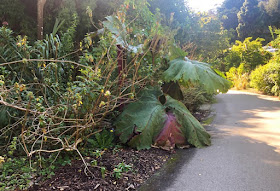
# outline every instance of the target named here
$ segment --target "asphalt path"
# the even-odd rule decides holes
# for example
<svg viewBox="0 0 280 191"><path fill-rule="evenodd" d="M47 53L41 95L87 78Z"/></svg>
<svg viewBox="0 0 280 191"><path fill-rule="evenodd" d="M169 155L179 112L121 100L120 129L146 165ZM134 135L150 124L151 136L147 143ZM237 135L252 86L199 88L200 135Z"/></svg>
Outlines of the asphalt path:
<svg viewBox="0 0 280 191"><path fill-rule="evenodd" d="M261 95L236 91L229 91L228 94L217 95L217 103L213 105L212 109L216 114L214 121L207 129L212 135L212 146L201 149L190 149L183 151L179 154L182 158L175 160L173 165L171 161L171 167L166 169L146 186L139 190L180 191L280 191L280 102L278 99Z"/></svg>

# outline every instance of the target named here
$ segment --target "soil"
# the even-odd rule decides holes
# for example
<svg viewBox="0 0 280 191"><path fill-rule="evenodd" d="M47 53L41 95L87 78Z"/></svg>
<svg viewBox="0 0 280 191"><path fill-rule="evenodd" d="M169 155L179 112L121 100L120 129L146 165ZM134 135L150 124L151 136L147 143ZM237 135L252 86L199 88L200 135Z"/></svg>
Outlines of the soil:
<svg viewBox="0 0 280 191"><path fill-rule="evenodd" d="M102 178L101 169L96 167L88 167L92 174L87 171L88 177L84 172L85 166L82 160L72 161L71 166L65 166L58 169L52 178L33 187L30 191L58 190L71 191L78 190L91 191L89 190L105 191L122 190L120 191L131 190L135 190L156 171L161 168L171 155L171 152L153 148L149 150L138 151L126 148L128 149L119 149L119 151L114 153L114 152L109 150L105 151L101 158L85 158L86 163L90 164L92 160L97 160L97 164L106 168L106 174L105 178ZM124 173L120 179L115 178L112 172L116 165L123 162L132 166L132 170Z"/></svg>
<svg viewBox="0 0 280 191"><path fill-rule="evenodd" d="M54 176L50 179L43 181L29 189L31 191L52 191L54 190L71 191L77 190L82 191L121 191L137 190L142 184L165 164L175 151L172 152L154 148L147 150L143 150L139 151L128 148L123 149L118 149L117 152L112 150L107 150L98 158L91 157L85 158L85 161L80 160L72 161L71 165L64 166L57 169ZM122 174L122 177L118 179L114 176L113 172L117 165L122 162L128 165L132 166L131 170ZM209 111L194 112L195 117L201 122L209 113ZM100 167L106 167L105 177L102 178L101 170ZM99 167L95 167L91 165L93 160L96 160ZM85 163L88 164L90 172L85 171Z"/></svg>

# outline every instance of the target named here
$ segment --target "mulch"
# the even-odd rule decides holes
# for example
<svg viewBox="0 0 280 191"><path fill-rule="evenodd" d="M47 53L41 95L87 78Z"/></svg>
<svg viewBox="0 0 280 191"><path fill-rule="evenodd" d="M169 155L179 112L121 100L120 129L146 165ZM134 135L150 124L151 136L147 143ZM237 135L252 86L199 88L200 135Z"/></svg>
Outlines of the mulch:
<svg viewBox="0 0 280 191"><path fill-rule="evenodd" d="M172 154L170 152L153 148L149 150L145 150L139 151L127 148L125 149L121 149L116 153L110 150L105 151L101 158L85 158L86 163L90 164L91 160L97 160L98 165L106 168L106 174L105 178L102 178L101 170L96 167L88 167L91 173L87 172L88 176L84 173L85 166L82 160L72 161L71 165L60 167L52 178L32 187L29 191L50 191L57 190L72 191L76 190L83 191L107 191L119 190L117 191L133 190L137 189L146 180L158 170L159 170ZM120 179L115 178L112 173L115 166L122 162L132 166L132 170L124 173Z"/></svg>

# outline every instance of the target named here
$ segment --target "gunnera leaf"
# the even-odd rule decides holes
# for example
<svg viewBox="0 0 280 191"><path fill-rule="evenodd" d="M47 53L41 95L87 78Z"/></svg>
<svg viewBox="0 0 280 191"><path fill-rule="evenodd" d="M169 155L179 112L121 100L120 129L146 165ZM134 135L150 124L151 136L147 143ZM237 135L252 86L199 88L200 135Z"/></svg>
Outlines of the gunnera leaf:
<svg viewBox="0 0 280 191"><path fill-rule="evenodd" d="M162 148L165 150L170 150L176 147L175 146L175 145L179 146L178 145L182 146L186 144L186 139L182 131L181 130L181 126L177 121L176 116L171 112L167 112L167 118L162 129L162 130L154 142L154 145L158 147Z"/></svg>
<svg viewBox="0 0 280 191"><path fill-rule="evenodd" d="M203 147L211 144L210 136L196 119L191 114L185 106L180 102L174 99L169 96L165 96L166 102L160 102L160 97L164 96L159 89L152 89L143 91L138 101L135 102L128 105L123 112L118 118L115 124L116 126L116 132L120 137L121 142L127 143L132 147L139 149L146 149L150 148L152 144L164 145L165 146L169 144L172 148L176 144L190 143L196 147Z"/></svg>
<svg viewBox="0 0 280 191"><path fill-rule="evenodd" d="M202 147L211 145L210 135L208 134L204 128L200 123L189 111L185 106L184 104L176 100L171 98L170 96L165 96L167 97L167 101L165 105L166 107L171 109L171 110L175 115L179 124L181 125L181 130L187 140L187 142L194 146L198 148L202 148Z"/></svg>
<svg viewBox="0 0 280 191"><path fill-rule="evenodd" d="M170 64L169 68L163 73L163 80L166 82L174 81L175 82L179 82L184 85L194 84L198 84L202 86L208 93L214 93L218 91L223 93L227 92L231 85L229 81L225 79L220 76L212 69L211 68L209 64L192 60L189 60L189 59L185 57L185 59L176 59L171 61Z"/></svg>
<svg viewBox="0 0 280 191"><path fill-rule="evenodd" d="M118 118L116 124L116 133L120 135L120 140L124 143L129 142L129 145L138 149L143 149L150 148L153 142L153 138L158 135L162 127L166 117L163 105L161 103L157 98L162 94L160 90L151 89L153 90L147 90L141 93L139 100L133 103L129 104Z"/></svg>
<svg viewBox="0 0 280 191"><path fill-rule="evenodd" d="M124 23L120 22L120 20L115 16L108 16L106 17L107 21L103 21L103 25L112 33L114 38L116 39L116 43L122 45L123 47L127 47L128 46L126 40L127 36L126 27Z"/></svg>
<svg viewBox="0 0 280 191"><path fill-rule="evenodd" d="M116 16L107 16L106 18L107 20L103 22L104 27L108 29L112 34L112 37L116 40L116 44L120 45L128 51L136 54L142 52L143 46L143 44L135 45L136 46L131 45L127 42L129 35L128 35L125 23L121 22Z"/></svg>

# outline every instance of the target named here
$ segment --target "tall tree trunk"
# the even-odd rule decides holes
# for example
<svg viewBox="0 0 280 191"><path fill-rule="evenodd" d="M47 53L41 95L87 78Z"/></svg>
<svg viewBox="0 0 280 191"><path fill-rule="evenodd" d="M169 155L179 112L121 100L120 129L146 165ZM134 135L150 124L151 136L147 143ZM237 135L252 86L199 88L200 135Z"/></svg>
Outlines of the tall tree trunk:
<svg viewBox="0 0 280 191"><path fill-rule="evenodd" d="M43 17L45 2L46 4L46 0L38 0L37 5L37 25L38 23L37 28L37 38L40 40L44 39L43 38L43 23L44 15Z"/></svg>

